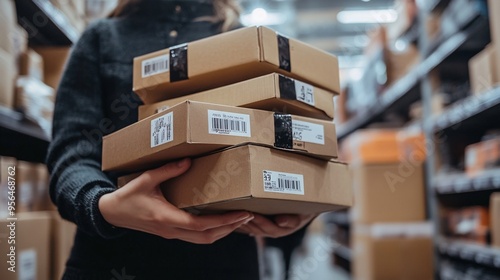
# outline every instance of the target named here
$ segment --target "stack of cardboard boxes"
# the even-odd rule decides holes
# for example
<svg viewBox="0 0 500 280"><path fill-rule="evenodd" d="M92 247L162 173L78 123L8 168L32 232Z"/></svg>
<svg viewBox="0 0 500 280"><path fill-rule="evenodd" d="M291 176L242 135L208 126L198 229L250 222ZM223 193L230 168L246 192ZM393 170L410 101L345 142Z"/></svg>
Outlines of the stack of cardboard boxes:
<svg viewBox="0 0 500 280"><path fill-rule="evenodd" d="M425 222L425 190L422 164L425 158L425 147L422 134L409 130L379 129L366 129L357 131L344 140L341 146L341 156L350 163L352 174L355 200L355 204L351 210L351 245L353 249L353 272L355 279L433 279L433 254L432 233L430 225Z"/></svg>
<svg viewBox="0 0 500 280"><path fill-rule="evenodd" d="M146 104L139 109L140 121L104 137L102 167L106 171L136 172L155 167L170 161L186 157L193 157L192 166L188 172L168 182L168 187L161 187L168 201L180 208L196 213L236 210L247 210L264 214L295 213L316 213L350 207L353 201L348 169L345 164L334 160L337 156L337 145L333 115L333 96L339 92L338 62L335 57L297 41L281 35L265 27L248 27L134 58L134 90ZM120 179L118 184L123 185L137 174Z"/></svg>

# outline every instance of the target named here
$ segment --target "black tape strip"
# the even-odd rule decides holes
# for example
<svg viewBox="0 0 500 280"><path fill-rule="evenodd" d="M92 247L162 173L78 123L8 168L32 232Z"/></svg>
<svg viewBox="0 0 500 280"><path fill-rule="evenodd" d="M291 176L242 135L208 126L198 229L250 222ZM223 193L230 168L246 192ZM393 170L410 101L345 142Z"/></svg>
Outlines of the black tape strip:
<svg viewBox="0 0 500 280"><path fill-rule="evenodd" d="M281 98L286 99L295 100L297 99L295 86L295 82L293 79L280 75L279 76L279 86L280 94Z"/></svg>
<svg viewBox="0 0 500 280"><path fill-rule="evenodd" d="M188 44L184 44L170 49L170 82L174 82L188 79L188 75L187 52Z"/></svg>
<svg viewBox="0 0 500 280"><path fill-rule="evenodd" d="M293 139L292 122L292 118L290 114L286 114L275 113L274 116L275 141L274 146L278 148L282 148L291 149L293 148Z"/></svg>
<svg viewBox="0 0 500 280"><path fill-rule="evenodd" d="M291 72L290 48L289 43L289 39L279 34L277 34L278 45L279 59L279 67L284 70L290 72Z"/></svg>

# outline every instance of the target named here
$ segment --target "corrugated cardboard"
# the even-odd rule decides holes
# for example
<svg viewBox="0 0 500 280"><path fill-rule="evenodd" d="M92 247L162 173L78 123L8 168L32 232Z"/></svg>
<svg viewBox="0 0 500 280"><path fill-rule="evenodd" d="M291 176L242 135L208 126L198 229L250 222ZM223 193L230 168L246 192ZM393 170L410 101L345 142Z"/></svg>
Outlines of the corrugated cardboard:
<svg viewBox="0 0 500 280"><path fill-rule="evenodd" d="M15 170L17 162L15 158L10 157L0 156L0 205L5 206L0 208L0 218L8 217L10 212L9 205L9 201L11 206L15 207L12 202L16 200L16 192L15 188L16 176L16 170ZM9 191L9 185L11 186ZM16 213L13 210L12 213Z"/></svg>
<svg viewBox="0 0 500 280"><path fill-rule="evenodd" d="M432 234L430 230L417 232L419 227L425 227L430 228L429 224L411 224L389 225L379 224L374 226L364 225L356 225L352 231L351 238L353 246L353 257L352 262L354 279L371 280L398 280L402 279L409 280L430 280L434 278L433 259L433 247Z"/></svg>
<svg viewBox="0 0 500 280"><path fill-rule="evenodd" d="M65 269L67 260L68 260L74 241L74 237L76 233L76 225L72 223L61 218L58 212L51 212L52 216L52 231L51 254L52 258L51 269L51 279L61 279Z"/></svg>
<svg viewBox="0 0 500 280"><path fill-rule="evenodd" d="M469 60L469 76L471 87L471 91L474 95L478 95L490 89L498 82L497 78L495 61L495 48L494 44L489 44L485 49Z"/></svg>
<svg viewBox="0 0 500 280"><path fill-rule="evenodd" d="M37 47L33 49L40 55L41 55L44 61L44 80L43 82L54 89L57 89L68 57L70 52L70 47Z"/></svg>
<svg viewBox="0 0 500 280"><path fill-rule="evenodd" d="M303 116L331 120L334 116L333 94L320 88L314 87L302 82L284 76L279 74L273 73L245 81L211 90L167 100L148 105L139 106L139 121L176 104L189 100L214 103L224 105L245 107L249 108L283 112Z"/></svg>
<svg viewBox="0 0 500 280"><path fill-rule="evenodd" d="M17 71L15 61L15 57L11 54L7 52L0 48L0 105L9 108L14 108L14 86L15 78Z"/></svg>
<svg viewBox="0 0 500 280"><path fill-rule="evenodd" d="M491 237L491 242L492 246L496 247L500 247L500 192L495 192L497 193L493 193L490 197L490 217Z"/></svg>
<svg viewBox="0 0 500 280"><path fill-rule="evenodd" d="M351 183L347 165L338 162L326 161L271 148L253 145L245 145L228 149L217 153L194 159L190 168L186 173L161 185L163 193L168 201L177 207L196 213L205 213L234 210L246 210L263 214L271 214L295 213L300 214L317 213L337 210L351 206L353 201ZM122 186L139 175L133 175L119 179L118 185ZM277 182L281 179L282 186Z"/></svg>
<svg viewBox="0 0 500 280"><path fill-rule="evenodd" d="M30 49L29 50L21 54L19 61L19 75L23 76L27 76L43 81L44 79L44 73L43 58L37 53L34 50Z"/></svg>
<svg viewBox="0 0 500 280"><path fill-rule="evenodd" d="M333 122L284 114L277 114L267 111L190 101L186 101L170 108L165 111L145 119L104 137L103 142L102 170L138 171L146 169L173 159L199 155L234 145L245 143L254 143L285 148L289 151L301 152L327 159L337 157L337 141Z"/></svg>
<svg viewBox="0 0 500 280"><path fill-rule="evenodd" d="M500 17L497 16L500 14L500 1L494 0L488 0L488 7L490 27L491 38L493 45L494 50L495 48L495 65L500 65ZM495 71L496 76L495 81L500 81L500 71Z"/></svg>
<svg viewBox="0 0 500 280"><path fill-rule="evenodd" d="M0 220L1 233L0 238L0 273L0 279L5 280L33 279L42 280L47 280L51 279L49 275L50 271L50 238L51 216L48 212L33 212L29 213L20 213L17 217L17 221L14 221L15 225L15 240L15 245L8 243L11 228L8 227L14 222L3 219ZM7 269L10 267L9 261L13 258L7 254L11 254L11 246L15 246L15 274Z"/></svg>
<svg viewBox="0 0 500 280"><path fill-rule="evenodd" d="M17 25L17 21L15 5L13 0L4 0L0 2L0 34L3 34L0 37L0 49L1 49L14 55L15 51L14 50L13 40L12 35L16 25Z"/></svg>
<svg viewBox="0 0 500 280"><path fill-rule="evenodd" d="M185 46L178 46L134 58L134 74L133 89L142 99L147 104L223 86L271 73L276 72L292 77L336 93L340 92L338 62L336 57L320 50L293 39L288 39L289 48L285 47L286 38L279 35L274 31L265 27L247 27L196 41L186 44L187 52L177 52ZM180 72L184 79L178 80L176 73ZM287 61L287 51L289 51L289 61ZM288 65L291 71L284 70ZM152 72L145 68L158 70ZM175 68L182 71L171 71ZM182 61L186 57L187 63Z"/></svg>
<svg viewBox="0 0 500 280"><path fill-rule="evenodd" d="M399 162L402 156L398 147L398 142L397 138L398 130L394 129L361 129L350 135L341 143L341 151L343 159L344 159L351 164L369 164L373 163L377 164L386 163L394 163Z"/></svg>
<svg viewBox="0 0 500 280"><path fill-rule="evenodd" d="M470 176L476 176L488 169L499 167L500 161L500 137L483 141L466 146L465 151L465 169L466 173Z"/></svg>
<svg viewBox="0 0 500 280"><path fill-rule="evenodd" d="M37 175L38 177L37 165L34 163L23 161L17 161L16 174L17 178L16 187L17 197L16 206L16 210L18 213L23 212L27 212L34 211L35 204L37 191L38 181Z"/></svg>
<svg viewBox="0 0 500 280"><path fill-rule="evenodd" d="M351 166L353 181L354 195L356 200L352 211L352 221L358 223L397 222L408 222L421 221L425 220L425 189L424 184L423 169L421 165L414 165L409 162L403 162L399 163L376 165L359 165Z"/></svg>

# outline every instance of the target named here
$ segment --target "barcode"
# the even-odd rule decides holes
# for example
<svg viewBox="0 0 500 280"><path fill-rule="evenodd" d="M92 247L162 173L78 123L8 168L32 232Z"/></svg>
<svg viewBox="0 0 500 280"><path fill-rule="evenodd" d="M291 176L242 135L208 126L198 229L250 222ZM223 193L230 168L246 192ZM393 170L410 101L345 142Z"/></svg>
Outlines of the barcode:
<svg viewBox="0 0 500 280"><path fill-rule="evenodd" d="M247 126L246 122L242 121L225 119L219 118L212 118L212 126L216 132L228 132L226 133L236 132L247 133Z"/></svg>
<svg viewBox="0 0 500 280"><path fill-rule="evenodd" d="M158 74L169 71L169 57L168 55L165 55L161 56L142 61L142 78Z"/></svg>
<svg viewBox="0 0 500 280"><path fill-rule="evenodd" d="M302 189L301 182L298 180L290 180L279 178L278 181L278 187L280 190L291 191L302 191Z"/></svg>
<svg viewBox="0 0 500 280"><path fill-rule="evenodd" d="M151 123L151 147L155 147L168 142L173 141L173 111L167 114L152 120Z"/></svg>

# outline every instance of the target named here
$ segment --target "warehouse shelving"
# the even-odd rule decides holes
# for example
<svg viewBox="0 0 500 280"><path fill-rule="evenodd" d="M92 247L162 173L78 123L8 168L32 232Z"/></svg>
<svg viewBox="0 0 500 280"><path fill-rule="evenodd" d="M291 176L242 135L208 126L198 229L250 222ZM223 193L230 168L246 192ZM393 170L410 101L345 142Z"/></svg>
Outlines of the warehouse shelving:
<svg viewBox="0 0 500 280"><path fill-rule="evenodd" d="M440 238L437 243L439 252L444 255L451 257L478 264L497 269L500 269L500 249L496 248L489 247L485 245L477 244L463 241L455 240L451 240L444 238Z"/></svg>
<svg viewBox="0 0 500 280"><path fill-rule="evenodd" d="M500 170L493 170L487 171L479 175L472 177L465 174L443 174L436 177L433 184L435 188L437 193L442 195L451 194L456 194L473 192L480 191L490 191L495 190L500 191Z"/></svg>
<svg viewBox="0 0 500 280"><path fill-rule="evenodd" d="M333 246L334 248L333 250L334 254L335 254L343 258L344 260L351 261L352 257L352 252L350 248L344 245L339 243L335 243Z"/></svg>

